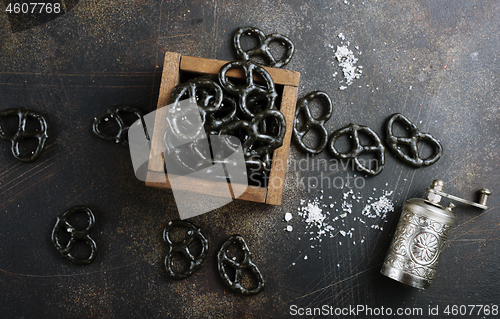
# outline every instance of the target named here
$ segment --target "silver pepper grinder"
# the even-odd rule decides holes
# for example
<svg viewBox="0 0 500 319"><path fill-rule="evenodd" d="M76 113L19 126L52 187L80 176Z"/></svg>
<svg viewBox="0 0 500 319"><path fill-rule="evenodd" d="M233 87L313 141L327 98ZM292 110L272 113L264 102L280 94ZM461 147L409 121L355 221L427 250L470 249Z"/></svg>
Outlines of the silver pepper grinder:
<svg viewBox="0 0 500 319"><path fill-rule="evenodd" d="M483 209L487 209L487 200L492 191L485 189L481 189L479 203L466 200L444 193L444 182L440 180L434 180L431 187L427 189L427 199L415 198L407 200L403 206L402 213L391 244L381 270L382 274L405 284L421 289L427 289L434 278L441 254L446 244L448 236L455 219L452 209L456 206L451 202L446 208L439 204L442 197L447 198Z"/></svg>

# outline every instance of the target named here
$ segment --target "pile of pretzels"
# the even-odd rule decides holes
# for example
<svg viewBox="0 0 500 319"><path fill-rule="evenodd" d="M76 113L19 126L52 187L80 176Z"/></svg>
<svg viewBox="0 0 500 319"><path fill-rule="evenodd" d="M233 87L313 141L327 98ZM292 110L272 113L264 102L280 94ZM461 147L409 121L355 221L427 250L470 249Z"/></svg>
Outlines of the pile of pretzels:
<svg viewBox="0 0 500 319"><path fill-rule="evenodd" d="M253 62L255 55L263 58L267 66L278 67L286 65L290 60L294 51L293 43L287 38L277 34L265 35L261 30L251 27L238 29L234 36L234 46L239 60L227 63L219 71L218 76L201 76L180 84L173 89L171 100L172 105L167 116L169 127L163 136L166 147L166 160L172 160L182 172L188 174L212 165L211 147L206 147L206 135L234 136L240 141L238 145L228 139L219 139L228 150L235 151L241 145L247 169L249 180L266 179L270 173L273 151L282 146L286 128L285 116L276 107L278 93L272 78L262 66ZM189 112L179 106L185 100L190 100L197 104L201 118L201 123L189 120ZM269 43L277 41L287 49L285 55L280 59L275 59L269 49ZM243 35L256 37L259 43L256 48L246 50L242 48L241 39ZM242 70L244 75L242 79L228 77L228 72L234 69Z"/></svg>

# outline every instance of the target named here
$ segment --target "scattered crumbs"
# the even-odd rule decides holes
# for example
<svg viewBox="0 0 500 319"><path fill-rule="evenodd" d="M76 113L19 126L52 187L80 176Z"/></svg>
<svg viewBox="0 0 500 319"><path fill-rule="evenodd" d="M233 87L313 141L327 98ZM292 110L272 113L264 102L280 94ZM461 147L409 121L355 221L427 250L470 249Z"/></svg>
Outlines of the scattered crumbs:
<svg viewBox="0 0 500 319"><path fill-rule="evenodd" d="M288 212L286 213L285 214L285 221L287 222L291 220L293 216L292 215L292 214Z"/></svg>
<svg viewBox="0 0 500 319"><path fill-rule="evenodd" d="M289 232L293 231L293 227L290 225L289 224L286 228L287 231Z"/></svg>
<svg viewBox="0 0 500 319"><path fill-rule="evenodd" d="M340 264L337 264L337 267L340 267Z"/></svg>
<svg viewBox="0 0 500 319"><path fill-rule="evenodd" d="M295 265L295 262L293 262L292 265Z"/></svg>
<svg viewBox="0 0 500 319"><path fill-rule="evenodd" d="M308 258L308 256L306 254L304 257L304 260L307 260Z"/></svg>

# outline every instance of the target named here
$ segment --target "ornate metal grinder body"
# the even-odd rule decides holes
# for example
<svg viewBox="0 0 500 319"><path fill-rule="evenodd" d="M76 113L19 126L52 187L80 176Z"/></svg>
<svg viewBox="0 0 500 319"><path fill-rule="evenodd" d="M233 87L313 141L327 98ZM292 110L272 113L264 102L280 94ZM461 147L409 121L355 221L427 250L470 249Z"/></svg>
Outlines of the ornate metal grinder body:
<svg viewBox="0 0 500 319"><path fill-rule="evenodd" d="M427 289L434 277L439 261L440 256L446 244L448 236L455 219L452 209L456 206L451 202L446 208L439 204L440 200L444 197L483 209L487 209L486 203L491 191L487 189L480 189L481 196L478 204L444 193L444 182L436 179L428 190L427 199L419 199L415 198L407 200L403 206L402 213L392 242L382 267L381 273L393 279L420 289Z"/></svg>

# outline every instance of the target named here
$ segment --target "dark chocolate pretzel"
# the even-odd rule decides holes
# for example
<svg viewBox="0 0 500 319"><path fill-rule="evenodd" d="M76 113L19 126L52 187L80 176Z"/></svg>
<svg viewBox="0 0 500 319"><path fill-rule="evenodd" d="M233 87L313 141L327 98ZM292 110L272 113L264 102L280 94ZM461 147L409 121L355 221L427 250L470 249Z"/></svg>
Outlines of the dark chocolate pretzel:
<svg viewBox="0 0 500 319"><path fill-rule="evenodd" d="M388 147L399 159L408 164L418 168L419 167L430 165L434 163L442 156L443 148L439 141L430 134L420 132L416 125L400 113L394 113L388 120L386 128L386 142ZM430 157L426 159L422 159L420 156L417 143L420 141L426 141L434 146L434 154ZM403 137L395 136L393 132L393 125L396 121L403 123L410 132L410 137ZM410 147L410 154L404 153L399 146L401 143Z"/></svg>
<svg viewBox="0 0 500 319"><path fill-rule="evenodd" d="M252 121L246 121L242 120L230 123L222 127L220 131L220 135L234 135L231 133L242 129L246 134L244 138L240 139L245 157L245 158L249 158L255 155L261 155L265 153L270 153L282 145L286 127L286 122L285 118L281 112L277 110L266 110L256 115ZM259 128L261 122L273 117L277 123L277 127L274 131L274 135L263 133L262 134ZM266 131L270 131L268 127Z"/></svg>
<svg viewBox="0 0 500 319"><path fill-rule="evenodd" d="M46 119L43 115L36 111L31 110L27 110L24 108L19 108L15 109L8 109L0 112L0 137L5 140L11 141L12 144L11 149L15 158L22 162L32 162L39 158L43 151L48 136L47 132L48 128ZM12 135L7 133L1 124L2 119L11 116L18 116L18 127L16 133ZM23 155L20 148L20 144L22 141L30 138L34 138L38 140L38 144L36 150L30 154ZM28 117L37 120L40 125L40 131L28 131L26 127Z"/></svg>
<svg viewBox="0 0 500 319"><path fill-rule="evenodd" d="M237 55L238 59L249 60L253 57L259 56L265 59L266 65L273 67L280 68L289 63L294 53L294 46L290 39L282 35L274 33L266 36L260 29L253 27L246 27L242 28L238 28L233 38L233 42ZM243 50L241 43L241 37L245 34L249 36L257 36L258 43L256 47L248 50ZM271 42L275 42L279 43L285 47L286 52L283 58L277 60L272 54L269 47Z"/></svg>
<svg viewBox="0 0 500 319"><path fill-rule="evenodd" d="M232 290L247 295L257 294L263 291L265 284L264 278L256 265L251 260L252 255L243 237L239 235L231 235L224 243L218 253L218 271L225 284ZM248 270L255 275L257 282L257 286L250 289L242 286L243 272L244 270ZM238 244L244 255L243 261L239 262L228 257L227 255L229 247L234 244ZM230 278L225 267L232 267L235 271L235 278Z"/></svg>
<svg viewBox="0 0 500 319"><path fill-rule="evenodd" d="M329 120L333 112L333 107L330 97L324 92L318 91L314 91L302 98L297 102L293 130L293 136L299 148L305 152L308 152L312 154L318 154L322 152L326 146L328 141L328 133L325 127L325 123ZM316 148L307 146L304 141L304 136L312 129L316 129L320 134L320 142ZM328 111L318 118L314 118L309 107L310 102L317 99L321 101L327 110ZM305 122L302 128L299 130L298 118L301 112L303 112L305 116Z"/></svg>
<svg viewBox="0 0 500 319"><path fill-rule="evenodd" d="M124 121L120 115L120 112L134 114L141 122L144 128L146 127L142 113L137 109L133 107L127 106L112 106L107 109L98 115L94 118L93 127L93 132L99 137L105 140L111 141L115 141L116 143L120 143L124 145L128 145L128 131L131 125L126 125ZM109 121L110 119L114 119L118 125L119 129L117 134L113 136L105 133L101 131L99 127L103 121ZM146 128L145 130L147 135Z"/></svg>
<svg viewBox="0 0 500 319"><path fill-rule="evenodd" d="M233 121L237 120L237 112L238 108L237 101L233 98L229 96L223 96L223 98L220 109L218 111L210 112L206 113L205 125L206 133L215 131L219 129L224 125ZM220 113L224 113L221 116Z"/></svg>
<svg viewBox="0 0 500 319"><path fill-rule="evenodd" d="M188 221L176 220L169 222L168 226L164 229L163 236L164 241L168 244L169 249L165 258L165 266L168 276L174 279L183 279L188 277L201 268L203 262L207 256L208 248L208 242L204 235L201 233L201 229ZM189 263L189 268L182 272L176 272L173 267L172 260L175 253L179 253L183 255ZM181 242L174 242L170 237L170 232L175 228L183 228L187 229L187 235ZM195 240L199 240L201 243L201 252L195 257L191 252L189 247Z"/></svg>
<svg viewBox="0 0 500 319"><path fill-rule="evenodd" d="M179 85L174 88L171 99L172 103L167 115L167 119L171 132L180 139L186 141L192 140L199 135L203 129L208 114L211 114L220 110L223 100L223 95L222 88L214 81L207 77L200 77ZM193 114L188 114L193 111L191 108L183 109L179 102L188 99L197 104L199 113ZM199 116L201 116L201 125L197 125ZM190 121L190 116L196 116L196 118ZM213 116L208 116L211 121Z"/></svg>
<svg viewBox="0 0 500 319"><path fill-rule="evenodd" d="M76 206L71 208L59 216L58 215L57 221L53 229L51 238L56 248L63 257L76 264L83 265L90 264L96 258L97 248L95 241L90 237L90 233L93 229L95 224L95 218L91 209L85 206ZM87 214L88 224L86 228L82 230L77 230L68 222L68 218L76 212L83 212ZM91 252L87 258L79 258L73 255L72 251L77 241L85 241L90 246ZM59 236L59 230L64 229L72 235L67 244L63 245Z"/></svg>
<svg viewBox="0 0 500 319"><path fill-rule="evenodd" d="M263 178L269 174L271 170L271 165L272 161L271 158L271 154L265 153L257 157L256 155L246 159L245 162L247 169L247 175L250 181L256 178Z"/></svg>
<svg viewBox="0 0 500 319"><path fill-rule="evenodd" d="M383 170L385 161L385 149L379 137L373 130L366 126L357 125L352 123L347 126L336 131L331 136L329 142L329 150L333 156L339 159L352 159L359 171L372 176L378 175ZM340 153L335 147L335 143L340 136L348 133L353 142L353 147L348 153ZM377 165L376 169L372 169L363 165L360 161L358 157L360 155L371 151L377 155ZM375 141L375 145L366 146L361 144L359 137L359 132L367 134Z"/></svg>
<svg viewBox="0 0 500 319"><path fill-rule="evenodd" d="M200 169L200 163L212 160L211 159L211 154L209 142L202 131L199 135L193 138L190 142L184 143L175 136L168 130L164 133L164 142L166 146L165 163L170 162L172 159L176 165L180 168L182 172L189 173L194 172Z"/></svg>
<svg viewBox="0 0 500 319"><path fill-rule="evenodd" d="M264 105L264 110L275 109L275 102L277 95L272 77L269 74L264 68L248 61L236 61L225 64L219 71L219 81L224 89L229 93L238 96L238 104L243 115L248 119L254 118L256 114L251 109L252 96L258 95L266 98L266 105ZM228 79L227 72L233 69L239 69L243 69L245 83L242 85L237 85ZM257 75L260 76L264 82L264 84L257 83L253 77Z"/></svg>

